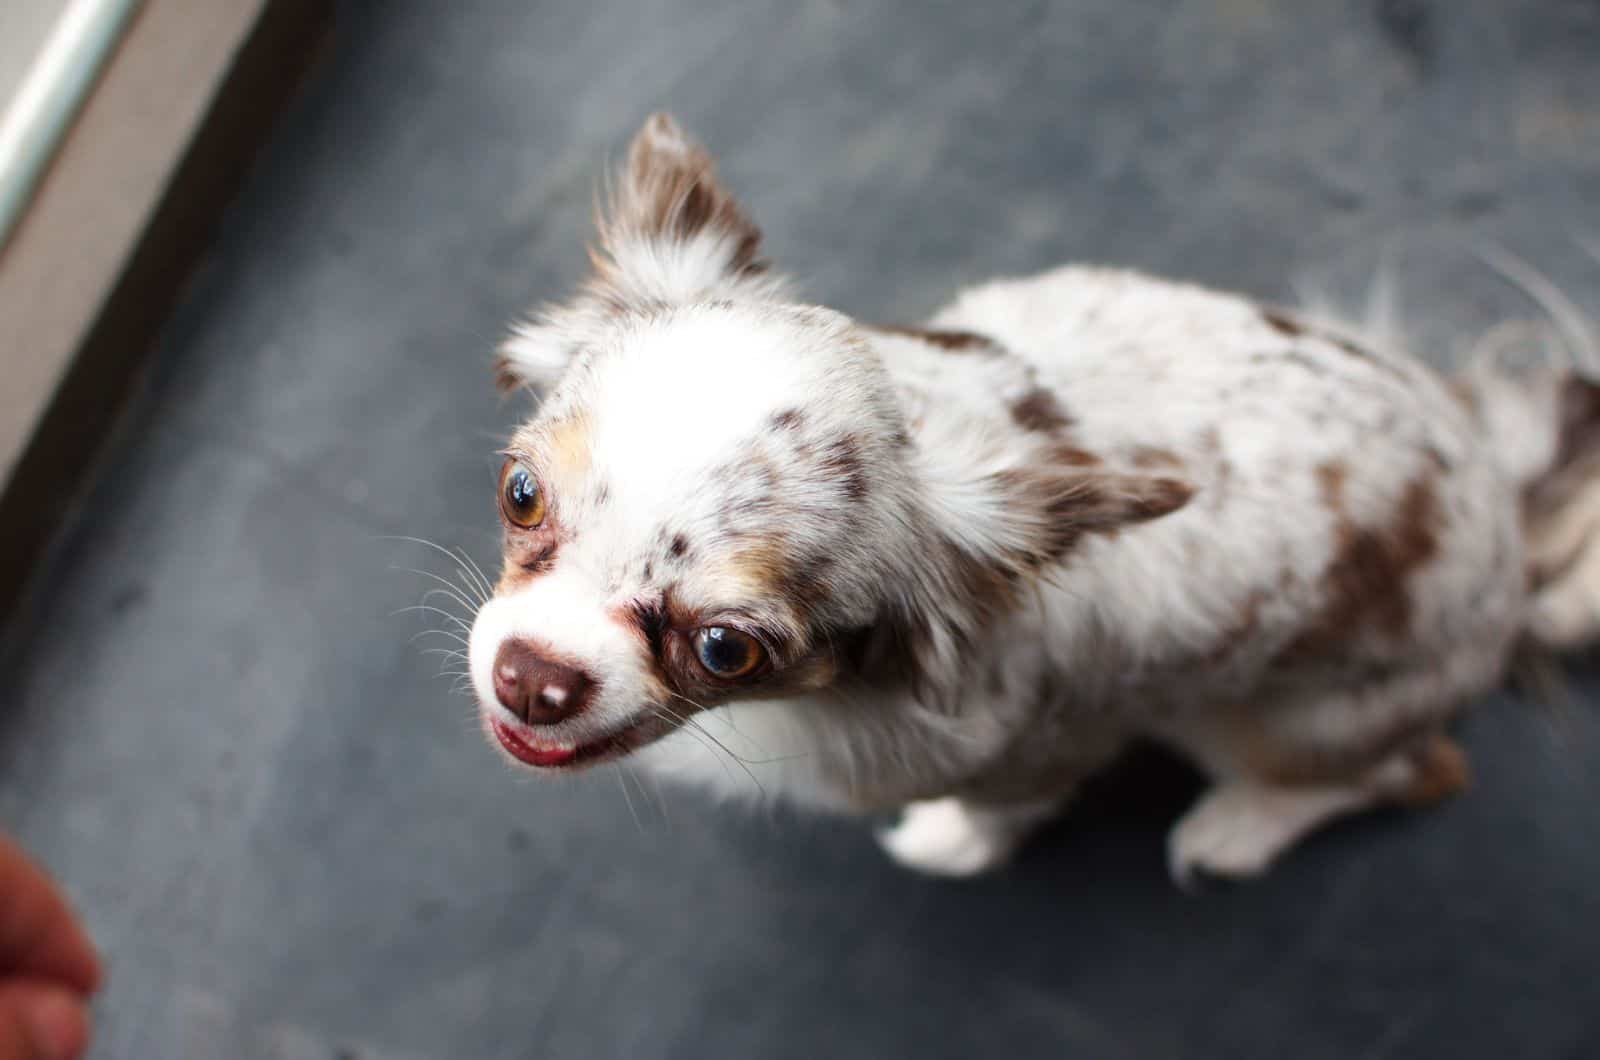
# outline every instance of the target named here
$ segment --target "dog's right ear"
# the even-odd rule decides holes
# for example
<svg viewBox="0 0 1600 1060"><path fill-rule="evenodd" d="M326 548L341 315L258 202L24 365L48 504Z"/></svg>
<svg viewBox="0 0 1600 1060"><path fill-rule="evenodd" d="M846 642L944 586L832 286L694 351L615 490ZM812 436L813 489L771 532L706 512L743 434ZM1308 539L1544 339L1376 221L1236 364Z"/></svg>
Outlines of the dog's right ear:
<svg viewBox="0 0 1600 1060"><path fill-rule="evenodd" d="M529 386L542 390L552 385L584 342L630 313L710 299L768 299L780 296L784 285L758 256L761 232L717 178L712 157L664 113L650 116L632 141L626 161L612 179L604 208L596 212L599 246L590 250L593 272L570 302L546 308L536 319L518 327L501 347L496 376L503 391Z"/></svg>
<svg viewBox="0 0 1600 1060"><path fill-rule="evenodd" d="M650 116L632 141L626 162L614 179L606 209L596 219L602 250L596 261L596 278L624 302L645 299L669 304L689 300L766 272L767 264L757 258L761 233L718 179L712 157L664 112Z"/></svg>

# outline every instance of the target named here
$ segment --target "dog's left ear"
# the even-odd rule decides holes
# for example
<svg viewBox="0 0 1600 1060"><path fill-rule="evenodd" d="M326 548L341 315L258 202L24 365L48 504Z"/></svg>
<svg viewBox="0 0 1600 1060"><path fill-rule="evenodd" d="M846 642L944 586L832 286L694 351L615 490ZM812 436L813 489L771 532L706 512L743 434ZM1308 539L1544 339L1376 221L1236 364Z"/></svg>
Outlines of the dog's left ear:
<svg viewBox="0 0 1600 1060"><path fill-rule="evenodd" d="M634 138L623 166L613 175L604 208L596 214L599 244L589 252L594 271L570 302L546 308L538 318L517 328L503 345L497 368L502 391L528 385L544 390L556 380L584 342L630 312L709 299L778 297L784 285L758 256L761 233L718 179L712 157L665 113L652 114Z"/></svg>
<svg viewBox="0 0 1600 1060"><path fill-rule="evenodd" d="M1063 559L1085 536L1113 533L1175 512L1187 504L1195 491L1186 480L1169 476L1060 464L1019 468L996 473L995 486L1004 506L994 529L996 549L1018 573L1029 573Z"/></svg>
<svg viewBox="0 0 1600 1060"><path fill-rule="evenodd" d="M919 698L928 706L941 707L958 703L963 690L971 642L1018 603L1035 578L1046 576L1092 536L1114 534L1179 511L1191 500L1195 489L1180 477L1111 469L1081 450L1063 445L1044 449L1030 461L996 470L977 480L929 480L927 499L936 533L906 577L906 595L900 612L886 615L892 639L903 648L898 659Z"/></svg>

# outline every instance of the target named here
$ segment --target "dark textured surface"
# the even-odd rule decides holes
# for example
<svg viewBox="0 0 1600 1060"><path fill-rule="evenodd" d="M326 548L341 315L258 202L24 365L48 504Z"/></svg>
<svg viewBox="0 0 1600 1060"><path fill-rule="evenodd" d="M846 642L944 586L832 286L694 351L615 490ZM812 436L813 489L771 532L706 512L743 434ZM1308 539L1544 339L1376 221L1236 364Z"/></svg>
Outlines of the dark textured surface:
<svg viewBox="0 0 1600 1060"><path fill-rule="evenodd" d="M1600 13L1594 2L1291 2L976 4L789 2L409 3L347 7L330 57L234 208L213 258L165 335L149 383L58 551L35 609L8 642L0 704L0 819L64 877L110 957L97 1057L888 1057L892 1056L1573 1057L1600 1055L1600 729L1590 702L1544 713L1508 695L1483 704L1464 728L1479 774L1471 794L1433 814L1376 816L1320 836L1260 884L1185 897L1164 879L1161 836L1192 790L1182 772L1157 762L1106 787L1006 874L963 886L912 878L886 865L861 827L712 808L691 795L622 786L615 770L558 785L520 782L499 767L433 663L408 642L424 580L390 567L443 565L387 534L419 535L493 556L492 449L517 409L492 398L487 352L509 315L578 275L593 176L647 111L665 105L711 145L769 235L769 250L819 299L876 320L930 311L958 283L1084 257L1126 263L1283 298L1296 271L1358 285L1388 248L1402 265L1408 314L1429 335L1465 334L1525 305L1473 263L1460 237L1503 241L1595 308L1600 270L1571 237L1600 230Z"/></svg>

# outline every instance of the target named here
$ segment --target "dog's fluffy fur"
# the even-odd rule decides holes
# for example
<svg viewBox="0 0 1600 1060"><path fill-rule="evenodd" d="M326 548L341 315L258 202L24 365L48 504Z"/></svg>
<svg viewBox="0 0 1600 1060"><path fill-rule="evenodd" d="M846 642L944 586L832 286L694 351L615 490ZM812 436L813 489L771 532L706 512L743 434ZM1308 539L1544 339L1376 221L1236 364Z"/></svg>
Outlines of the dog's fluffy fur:
<svg viewBox="0 0 1600 1060"><path fill-rule="evenodd" d="M544 395L536 416L517 431L507 452L536 478L548 511L536 529L507 526L503 575L471 631L470 672L485 720L536 747L584 748L586 762L627 754L666 773L734 792L780 794L819 808L906 811L883 845L905 865L955 875L991 868L1133 738L1154 737L1190 757L1215 783L1171 833L1172 869L1248 876L1330 817L1385 802L1431 802L1466 784L1465 759L1444 728L1463 703L1500 680L1513 644L1525 634L1566 648L1592 638L1600 608L1594 449L1600 411L1594 388L1554 370L1441 377L1422 364L1246 299L1121 271L1073 267L969 290L922 328L869 326L793 300L759 256L759 230L717 181L709 156L662 115L639 132L602 217L593 274L576 295L517 328L502 350L501 382ZM496 653L516 640L582 671L595 692L582 711L551 725L526 725L496 700ZM769 660L745 681L719 681L696 662L692 637L706 625L740 629L762 643Z"/></svg>

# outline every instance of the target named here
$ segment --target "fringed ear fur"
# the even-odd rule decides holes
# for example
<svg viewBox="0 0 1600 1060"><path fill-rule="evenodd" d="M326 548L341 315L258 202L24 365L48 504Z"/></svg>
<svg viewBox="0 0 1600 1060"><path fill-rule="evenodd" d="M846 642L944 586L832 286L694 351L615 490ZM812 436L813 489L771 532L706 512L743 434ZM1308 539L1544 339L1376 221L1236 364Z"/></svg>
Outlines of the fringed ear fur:
<svg viewBox="0 0 1600 1060"><path fill-rule="evenodd" d="M678 295L689 297L737 278L763 274L768 266L756 257L762 234L716 177L714 161L705 149L688 137L667 114L652 114L633 140L624 166L613 182L607 207L596 219L603 257L597 264L597 281L627 288L635 278L626 274L632 254L641 247L682 251L693 244L699 247L693 270L684 275L652 277L678 287Z"/></svg>
<svg viewBox="0 0 1600 1060"><path fill-rule="evenodd" d="M1090 535L1116 533L1176 512L1189 502L1195 489L1181 478L1081 465L1084 453L1070 449L1068 460L1054 459L1048 448L1033 461L995 471L979 482L962 484L945 502L933 501L934 544L919 553L918 564L899 612L891 617L893 641L900 645L900 665L922 702L936 709L953 703L962 692L971 642L987 625L1017 605L1025 587L1063 561Z"/></svg>
<svg viewBox="0 0 1600 1060"><path fill-rule="evenodd" d="M569 302L549 306L513 331L500 350L495 373L502 392L529 386L543 391L553 384L582 345L627 313L709 299L769 299L781 296L784 285L758 257L761 233L717 178L713 158L664 113L649 117L630 145L625 163L613 177L595 219L600 244L589 252L594 271Z"/></svg>

